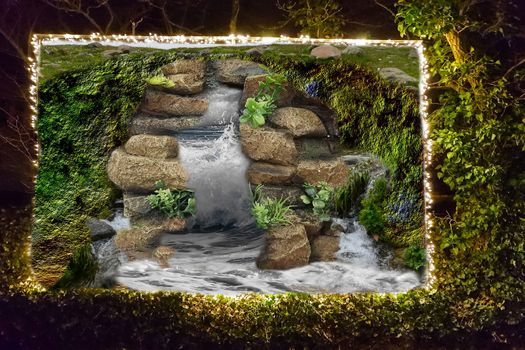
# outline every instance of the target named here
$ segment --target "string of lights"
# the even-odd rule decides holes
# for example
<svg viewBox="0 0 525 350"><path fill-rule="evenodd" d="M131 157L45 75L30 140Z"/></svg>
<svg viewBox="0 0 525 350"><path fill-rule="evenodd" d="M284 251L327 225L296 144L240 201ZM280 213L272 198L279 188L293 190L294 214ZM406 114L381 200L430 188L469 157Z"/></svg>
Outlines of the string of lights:
<svg viewBox="0 0 525 350"><path fill-rule="evenodd" d="M36 124L38 115L38 88L41 46L64 42L74 44L96 42L103 44L126 44L141 43L145 44L152 43L176 45L224 45L229 46L242 45L302 44L315 45L330 44L328 45L397 47L411 47L417 50L419 58L420 80L419 84L420 98L420 116L422 125L423 151L423 164L425 237L427 252L427 266L425 288L429 289L433 287L434 281L433 273L434 269L433 254L435 249L432 243L431 236L433 225L432 207L433 199L431 180L431 176L428 170L433 161L433 146L430 134L428 119L429 98L426 94L429 76L428 65L425 55L425 49L422 41L412 40L383 40L361 39L320 39L303 36L292 38L287 36L273 37L255 37L239 35L219 36L161 36L153 33L147 36L132 36L120 34L112 35L103 35L94 33L89 35L63 34L33 34L32 41L33 56L29 58L29 64L28 69L31 76L31 82L29 92L32 128L37 132ZM39 151L38 141L35 145L38 159ZM38 160L34 161L34 166L38 168Z"/></svg>

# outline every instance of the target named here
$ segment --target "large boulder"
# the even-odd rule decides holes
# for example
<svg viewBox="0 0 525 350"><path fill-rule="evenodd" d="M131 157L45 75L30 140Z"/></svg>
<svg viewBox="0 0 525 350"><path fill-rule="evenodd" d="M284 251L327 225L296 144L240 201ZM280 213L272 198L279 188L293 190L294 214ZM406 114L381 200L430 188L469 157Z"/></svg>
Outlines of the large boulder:
<svg viewBox="0 0 525 350"><path fill-rule="evenodd" d="M310 261L331 261L336 260L336 254L339 249L339 244L340 238L335 236L328 236L322 235L315 238L312 243L311 248L311 252Z"/></svg>
<svg viewBox="0 0 525 350"><path fill-rule="evenodd" d="M178 143L176 137L166 136L144 135L134 135L126 143L124 147L128 154L153 158L165 159L168 158L176 158L178 151Z"/></svg>
<svg viewBox="0 0 525 350"><path fill-rule="evenodd" d="M160 91L149 89L146 92L145 99L141 108L145 112L157 115L189 116L192 115L201 115L205 113L208 107L208 102L205 98L188 97L184 97L167 93Z"/></svg>
<svg viewBox="0 0 525 350"><path fill-rule="evenodd" d="M204 79L194 74L183 73L181 74L168 75L167 78L173 82L174 86L170 88L171 91L178 94L182 94L186 95L190 94L194 94L202 92L204 88Z"/></svg>
<svg viewBox="0 0 525 350"><path fill-rule="evenodd" d="M100 220L91 218L86 221L86 225L88 226L90 233L92 242L96 241L110 238L116 234L116 231L107 222Z"/></svg>
<svg viewBox="0 0 525 350"><path fill-rule="evenodd" d="M248 76L259 75L266 73L264 69L260 67L260 65L254 62L241 60L237 59L231 59L229 60L217 60L216 63L217 72L218 76L218 80L223 83L243 86L245 81Z"/></svg>
<svg viewBox="0 0 525 350"><path fill-rule="evenodd" d="M250 183L255 185L260 184L280 185L287 184L291 184L293 178L295 174L295 167L291 166L278 165L260 162L254 162L248 170L248 178Z"/></svg>
<svg viewBox="0 0 525 350"><path fill-rule="evenodd" d="M347 181L349 169L345 163L339 159L333 160L303 160L298 163L297 170L296 181L301 184L305 182L313 184L323 181L326 182L333 187L340 187Z"/></svg>
<svg viewBox="0 0 525 350"><path fill-rule="evenodd" d="M161 118L153 117L143 114L132 119L130 126L130 132L132 135L143 134L156 134L161 135L166 133L196 126L200 123L200 117L183 117Z"/></svg>
<svg viewBox="0 0 525 350"><path fill-rule="evenodd" d="M266 243L263 251L257 260L257 266L262 269L287 269L307 265L309 261L311 250L310 245L303 225L297 224L285 226L273 227L268 230L266 234Z"/></svg>
<svg viewBox="0 0 525 350"><path fill-rule="evenodd" d="M289 132L276 130L268 127L253 128L249 125L245 123L241 123L240 130L240 137L244 153L250 158L257 161L261 161L281 165L292 165L296 163L296 158L298 153L295 145L293 137Z"/></svg>
<svg viewBox="0 0 525 350"><path fill-rule="evenodd" d="M182 188L186 187L187 179L187 174L181 163L176 159L163 160L132 155L126 153L123 148L119 148L113 151L109 160L107 168L109 179L121 189L125 191L143 193L155 190L155 183L160 180L164 182L168 188Z"/></svg>
<svg viewBox="0 0 525 350"><path fill-rule="evenodd" d="M269 122L281 128L287 129L294 137L300 137L304 136L313 137L324 137L328 135L322 122L316 114L308 109L292 107L285 107L283 108L278 108L273 115L269 116Z"/></svg>
<svg viewBox="0 0 525 350"><path fill-rule="evenodd" d="M379 75L384 79L390 82L402 84L415 83L419 82L418 81L417 79L409 75L400 69L398 68L390 67L392 68L381 68L379 71Z"/></svg>
<svg viewBox="0 0 525 350"><path fill-rule="evenodd" d="M179 74L191 74L201 79L205 76L206 63L204 61L200 60L185 59L181 59L173 62L166 65L161 68L162 73L166 76L174 75Z"/></svg>
<svg viewBox="0 0 525 350"><path fill-rule="evenodd" d="M267 75L265 74L261 75L249 76L245 79L242 97L240 103L241 107L245 105L246 101L249 97L255 97L257 93L259 87L259 83L265 80ZM276 105L280 107L290 105L292 100L296 95L295 89L287 82L285 82L277 100Z"/></svg>
<svg viewBox="0 0 525 350"><path fill-rule="evenodd" d="M285 199L288 205L292 205L295 207L301 207L306 206L299 197L305 193L299 188L294 186L278 186L266 185L261 188L260 195L260 199Z"/></svg>
<svg viewBox="0 0 525 350"><path fill-rule="evenodd" d="M313 49L310 54L315 57L318 58L324 58L337 57L341 56L341 50L331 45L322 45Z"/></svg>

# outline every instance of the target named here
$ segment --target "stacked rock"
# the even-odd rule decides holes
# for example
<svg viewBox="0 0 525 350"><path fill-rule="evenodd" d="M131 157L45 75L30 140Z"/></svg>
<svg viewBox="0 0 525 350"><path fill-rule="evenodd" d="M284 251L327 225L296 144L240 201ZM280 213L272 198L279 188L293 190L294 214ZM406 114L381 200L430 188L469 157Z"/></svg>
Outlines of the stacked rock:
<svg viewBox="0 0 525 350"><path fill-rule="evenodd" d="M315 184L319 182L325 182L335 188L344 184L348 178L349 169L347 164L335 154L325 125L319 116L305 105L302 106L293 101L301 100L296 98L297 93L286 83L277 103L278 108L268 119L264 127L254 128L244 122L240 127L240 136L244 153L253 161L247 175L251 185L264 185L260 196L274 199L278 198L287 199L295 208L293 225L268 229L266 237L266 246L258 261L259 268L282 269L305 265L314 260L333 260L339 247L337 234L330 230L329 225L324 225L313 215L305 209L300 197L303 193L303 183ZM266 76L253 76L247 78L245 82L242 102L256 94L259 81L263 80Z"/></svg>
<svg viewBox="0 0 525 350"><path fill-rule="evenodd" d="M204 91L205 82L206 62L198 60L182 59L166 65L160 69L164 77L171 82L170 86L149 84L142 104L137 114L131 122L131 134L155 134L164 133L198 125L199 119L208 109L208 103L207 99L198 95Z"/></svg>

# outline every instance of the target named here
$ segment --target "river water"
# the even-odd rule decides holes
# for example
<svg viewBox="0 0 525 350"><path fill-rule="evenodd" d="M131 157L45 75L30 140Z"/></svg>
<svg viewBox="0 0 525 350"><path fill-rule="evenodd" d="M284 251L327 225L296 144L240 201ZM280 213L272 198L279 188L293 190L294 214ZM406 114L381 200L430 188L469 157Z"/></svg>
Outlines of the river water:
<svg viewBox="0 0 525 350"><path fill-rule="evenodd" d="M278 293L289 291L343 293L365 291L388 292L402 292L415 287L421 283L420 276L411 270L388 268L388 262L391 254L372 240L361 225L353 218L335 219L344 228L336 262L315 262L302 267L285 270L259 270L254 263L264 245L264 231L257 229L250 214L251 200L249 186L245 175L251 161L243 154L238 137L238 103L241 90L220 85L208 94L210 103L208 111L202 118L200 127L180 132L176 135L179 141L180 151L179 156L190 177L189 185L195 192L198 213L190 222L188 232L164 235L159 243L174 249L175 253L169 261L169 267L162 267L153 259L125 262L120 266L116 278L119 284L141 291L156 291L163 290L213 294L233 295L245 292Z"/></svg>

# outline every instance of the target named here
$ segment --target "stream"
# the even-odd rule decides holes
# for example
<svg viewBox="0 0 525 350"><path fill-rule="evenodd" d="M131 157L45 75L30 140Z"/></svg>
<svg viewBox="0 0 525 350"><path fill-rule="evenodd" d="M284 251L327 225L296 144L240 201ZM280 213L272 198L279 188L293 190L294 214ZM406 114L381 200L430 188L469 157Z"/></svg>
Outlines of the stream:
<svg viewBox="0 0 525 350"><path fill-rule="evenodd" d="M190 178L189 187L195 191L197 213L190 221L186 233L166 234L161 238L160 245L172 247L176 251L169 261L169 267L161 267L155 259L148 259L124 262L118 270L116 278L118 283L134 290L149 291L181 291L197 293L233 295L245 292L281 293L286 291L340 293L369 291L382 292L403 292L421 284L420 276L413 271L405 269L390 269L387 264L392 255L373 240L355 218L339 218L334 220L344 228L336 261L328 262L315 262L306 266L285 270L259 270L254 263L264 245L264 231L257 228L250 213L251 197L246 175L250 161L243 153L238 137L238 104L241 94L241 90L220 85L208 93L210 103L208 111L201 119L201 126L176 133L179 142L180 158Z"/></svg>

